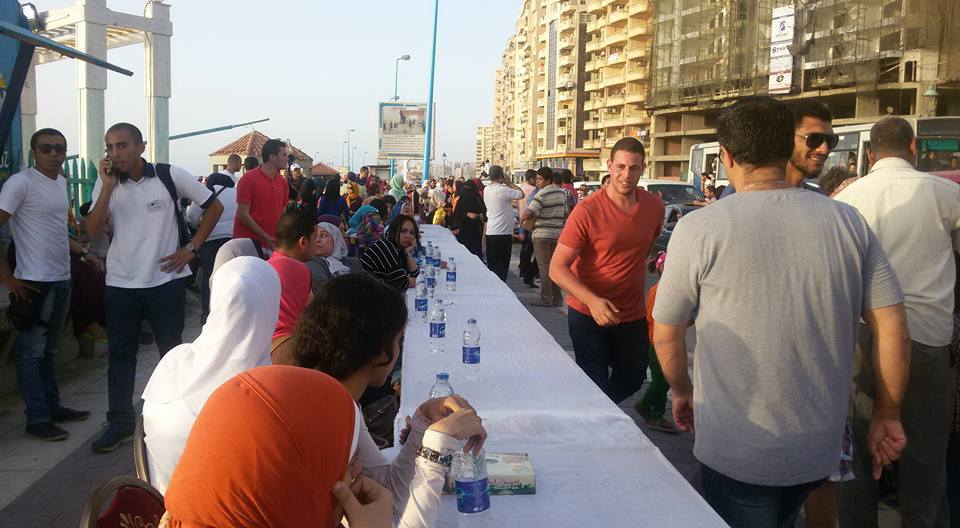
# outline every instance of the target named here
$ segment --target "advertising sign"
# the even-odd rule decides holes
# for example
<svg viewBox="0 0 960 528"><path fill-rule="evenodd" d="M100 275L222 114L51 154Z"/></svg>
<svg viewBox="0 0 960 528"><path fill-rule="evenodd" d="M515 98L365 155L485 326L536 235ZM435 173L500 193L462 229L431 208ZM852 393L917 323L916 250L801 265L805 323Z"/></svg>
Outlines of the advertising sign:
<svg viewBox="0 0 960 528"><path fill-rule="evenodd" d="M379 149L378 158L383 159L419 159L423 157L426 140L426 129L427 103L380 102L379 107L378 123L379 137ZM436 127L434 126L431 150L431 160L434 156L436 139ZM436 105L434 105L434 125L436 122Z"/></svg>

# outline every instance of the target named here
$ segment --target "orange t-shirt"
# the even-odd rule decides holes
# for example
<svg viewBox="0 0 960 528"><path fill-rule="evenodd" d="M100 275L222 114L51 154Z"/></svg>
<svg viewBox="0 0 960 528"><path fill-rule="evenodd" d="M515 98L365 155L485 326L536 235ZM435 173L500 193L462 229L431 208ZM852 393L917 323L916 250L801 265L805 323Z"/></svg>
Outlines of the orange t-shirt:
<svg viewBox="0 0 960 528"><path fill-rule="evenodd" d="M665 207L660 198L642 189L637 188L637 203L631 212L624 212L613 203L604 191L598 192L595 199L581 201L570 215L558 243L579 251L579 255L571 267L572 272L595 294L612 302L619 311L618 317L623 323L645 319L644 291L645 285L646 259L663 222ZM568 306L586 315L592 315L586 305L572 295L567 295Z"/></svg>
<svg viewBox="0 0 960 528"><path fill-rule="evenodd" d="M648 332L649 341L652 345L653 341L654 326L653 312L655 304L655 300L657 289L659 283L652 286L648 294L648 299L646 305L646 316Z"/></svg>

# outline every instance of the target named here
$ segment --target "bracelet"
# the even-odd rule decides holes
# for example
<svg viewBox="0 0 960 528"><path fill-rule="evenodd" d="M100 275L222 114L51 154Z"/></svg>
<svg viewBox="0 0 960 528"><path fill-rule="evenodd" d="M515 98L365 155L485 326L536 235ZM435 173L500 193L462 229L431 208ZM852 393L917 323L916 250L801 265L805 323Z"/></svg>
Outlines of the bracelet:
<svg viewBox="0 0 960 528"><path fill-rule="evenodd" d="M451 464L453 456L450 454L444 455L439 452L429 448L425 447L422 444L417 448L416 455L424 459L439 464L445 467L449 467Z"/></svg>

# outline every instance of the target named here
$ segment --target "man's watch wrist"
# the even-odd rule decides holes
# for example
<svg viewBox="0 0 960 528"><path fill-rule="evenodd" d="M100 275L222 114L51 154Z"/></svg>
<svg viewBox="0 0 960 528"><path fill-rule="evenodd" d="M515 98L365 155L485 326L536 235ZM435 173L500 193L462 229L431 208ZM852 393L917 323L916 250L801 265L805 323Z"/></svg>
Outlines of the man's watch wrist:
<svg viewBox="0 0 960 528"><path fill-rule="evenodd" d="M188 242L184 247L183 249L185 249L189 251L195 255L197 254L196 250L192 242Z"/></svg>

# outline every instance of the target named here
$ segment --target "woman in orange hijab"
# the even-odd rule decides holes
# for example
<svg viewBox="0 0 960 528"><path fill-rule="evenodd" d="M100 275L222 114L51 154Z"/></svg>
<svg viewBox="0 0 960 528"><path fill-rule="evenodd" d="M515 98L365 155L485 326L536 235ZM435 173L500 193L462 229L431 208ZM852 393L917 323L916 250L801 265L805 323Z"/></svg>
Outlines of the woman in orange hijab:
<svg viewBox="0 0 960 528"><path fill-rule="evenodd" d="M385 528L391 525L391 500L388 492L360 474L360 469L354 461L358 443L360 423L359 410L347 390L332 377L314 370L285 366L264 366L247 371L227 381L211 395L197 418L168 488L165 499L169 528L254 528L311 526L332 528L338 525L345 511L352 528Z"/></svg>

